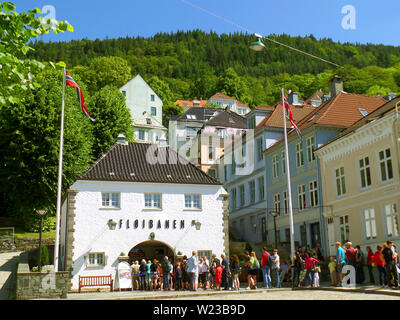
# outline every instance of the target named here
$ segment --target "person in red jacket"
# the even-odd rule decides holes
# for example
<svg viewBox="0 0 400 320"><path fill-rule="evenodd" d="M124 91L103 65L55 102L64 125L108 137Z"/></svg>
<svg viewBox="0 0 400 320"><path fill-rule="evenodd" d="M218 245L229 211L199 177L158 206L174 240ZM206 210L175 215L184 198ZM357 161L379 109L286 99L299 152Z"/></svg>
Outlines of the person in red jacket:
<svg viewBox="0 0 400 320"><path fill-rule="evenodd" d="M378 245L377 247L377 251L375 252L374 259L374 264L378 267L379 273L379 277L380 285L382 286L386 286L386 276L385 265L385 261L382 254L383 247L382 245Z"/></svg>
<svg viewBox="0 0 400 320"><path fill-rule="evenodd" d="M307 251L305 254L305 260L304 258L305 264L306 274L303 281L302 286L305 286L308 279L309 281L310 279L310 286L312 286L314 281L313 282L314 279L315 267L319 262L318 260L310 256L310 255Z"/></svg>
<svg viewBox="0 0 400 320"><path fill-rule="evenodd" d="M367 264L369 275L370 283L373 284L375 283L373 274L372 270L373 266L372 265L374 261L374 254L370 247L368 246L366 247L367 253Z"/></svg>

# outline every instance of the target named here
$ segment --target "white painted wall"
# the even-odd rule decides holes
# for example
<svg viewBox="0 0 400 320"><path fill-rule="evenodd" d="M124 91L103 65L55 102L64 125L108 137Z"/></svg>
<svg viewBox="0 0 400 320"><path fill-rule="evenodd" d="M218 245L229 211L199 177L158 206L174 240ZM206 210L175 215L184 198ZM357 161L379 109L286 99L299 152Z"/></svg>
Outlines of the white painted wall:
<svg viewBox="0 0 400 320"><path fill-rule="evenodd" d="M143 116L143 112L145 111L151 114L151 107L157 107L157 115L153 117L162 124L162 110L163 102L152 89L144 80L140 75L138 75L123 86L120 89L121 92L126 91L126 104L130 111L134 122ZM154 95L154 100L156 101L151 101L151 95Z"/></svg>
<svg viewBox="0 0 400 320"><path fill-rule="evenodd" d="M134 247L144 241L150 240L150 233L155 232L155 240L163 242L173 248L177 254L178 250L190 257L192 250L210 250L219 256L223 251L223 223L222 199L221 194L227 194L221 186L197 185L139 183L121 182L78 181L72 185L70 189L79 191L76 197L74 245L72 281L74 289L78 288L78 275L106 275L111 274L115 277L116 268L118 263L117 259L121 252L127 254ZM116 192L121 192L121 209L102 209L101 196L101 191ZM91 252L104 252L108 258L106 267L92 268L87 268L84 262L85 256ZM144 210L144 192L162 193L162 210ZM202 194L202 210L184 210L184 197L185 193L193 193ZM157 229L157 220L170 220L170 229ZM146 220L146 225L143 229L140 221L138 229L132 228L135 219ZM112 218L117 224L116 230L109 230L107 223ZM200 231L191 225L192 220L200 221L201 225ZM154 222L154 227L150 229L147 223L151 218ZM185 228L180 230L180 223L181 219L185 220ZM172 229L172 221L177 219L177 229ZM130 219L130 229L126 227L126 219ZM121 229L118 225L121 218L123 222Z"/></svg>

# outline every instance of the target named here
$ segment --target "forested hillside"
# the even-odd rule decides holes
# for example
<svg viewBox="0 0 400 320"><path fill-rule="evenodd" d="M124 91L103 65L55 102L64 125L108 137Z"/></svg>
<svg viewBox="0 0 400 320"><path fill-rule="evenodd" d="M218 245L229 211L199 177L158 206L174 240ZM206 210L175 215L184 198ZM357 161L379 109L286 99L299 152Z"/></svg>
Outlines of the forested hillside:
<svg viewBox="0 0 400 320"><path fill-rule="evenodd" d="M217 91L223 91L253 106L263 104L273 104L279 97L279 91L282 84L288 89L297 90L303 98L307 98L311 93L320 88L327 91L328 78L335 73L344 76L346 91L374 95L400 91L400 47L369 44L341 44L328 39L317 40L311 35L307 37L291 37L287 35L270 35L273 39L344 66L344 69L336 69L330 65L264 40L267 49L263 52L255 52L249 49L249 44L255 40L253 36L240 33L218 35L212 32L208 33L196 30L187 32L177 32L172 34L160 33L151 38L126 38L99 40L86 40L51 43L37 42L32 46L36 49L30 55L41 61L55 61L62 60L77 73L89 72L94 58L102 57L120 57L127 61L132 76L139 73L147 80L156 78L166 91L159 94L172 100L183 99L208 98Z"/></svg>

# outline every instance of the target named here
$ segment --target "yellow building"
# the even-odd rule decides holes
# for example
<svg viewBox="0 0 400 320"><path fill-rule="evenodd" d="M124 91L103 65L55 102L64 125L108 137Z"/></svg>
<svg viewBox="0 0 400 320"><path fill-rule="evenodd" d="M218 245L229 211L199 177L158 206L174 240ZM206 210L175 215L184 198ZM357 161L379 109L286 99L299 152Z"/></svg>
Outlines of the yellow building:
<svg viewBox="0 0 400 320"><path fill-rule="evenodd" d="M325 222L327 238L327 251L331 256L336 254L335 242L351 241L354 246L359 244L365 253L365 246L371 246L372 250L376 252L376 246L387 240L393 240L400 250L399 210L400 202L400 183L399 179L400 165L400 117L395 110L396 104L400 105L400 98L395 98L368 115L363 109L358 110L365 116L349 128L317 150L316 154L319 159L321 167L323 198L324 207L323 211Z"/></svg>

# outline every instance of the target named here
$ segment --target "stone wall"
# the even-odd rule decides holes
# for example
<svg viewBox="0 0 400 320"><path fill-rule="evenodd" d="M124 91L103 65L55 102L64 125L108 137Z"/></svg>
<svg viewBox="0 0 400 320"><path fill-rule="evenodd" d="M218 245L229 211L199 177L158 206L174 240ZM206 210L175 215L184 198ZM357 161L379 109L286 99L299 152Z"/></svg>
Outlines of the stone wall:
<svg viewBox="0 0 400 320"><path fill-rule="evenodd" d="M16 251L27 251L40 248L39 247L39 239L25 238L15 238L14 242L15 242ZM55 240L53 239L42 239L42 246L54 246Z"/></svg>
<svg viewBox="0 0 400 320"><path fill-rule="evenodd" d="M53 272L50 270L44 270L41 272L30 272L28 263L20 263L18 267L17 277L16 300L23 300L45 298L67 298L69 279L70 275L69 272Z"/></svg>

